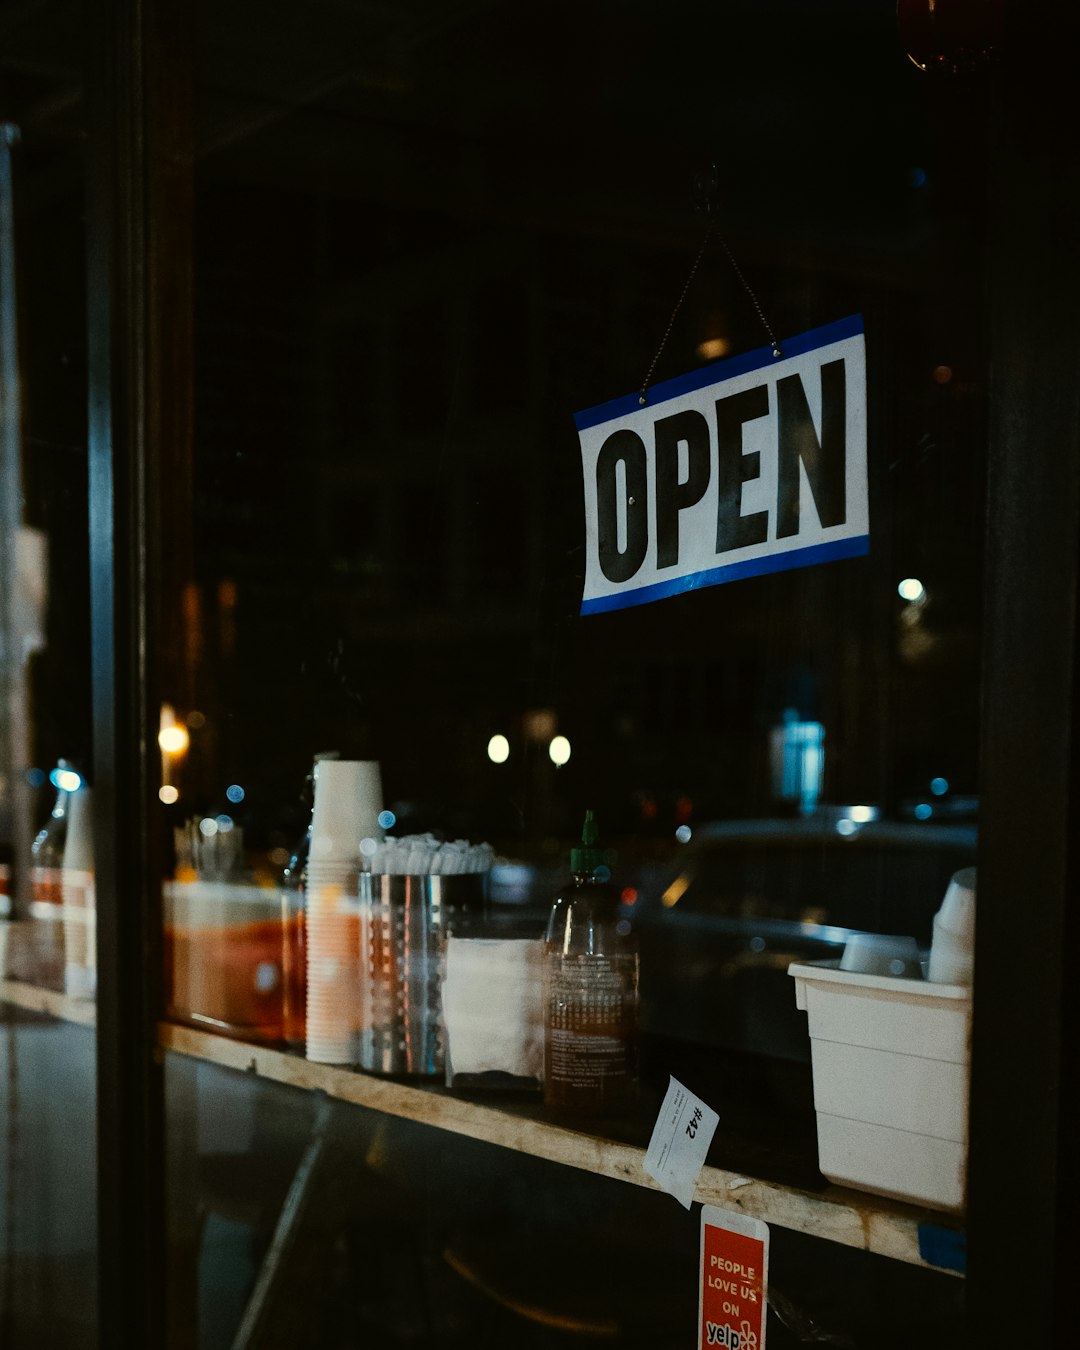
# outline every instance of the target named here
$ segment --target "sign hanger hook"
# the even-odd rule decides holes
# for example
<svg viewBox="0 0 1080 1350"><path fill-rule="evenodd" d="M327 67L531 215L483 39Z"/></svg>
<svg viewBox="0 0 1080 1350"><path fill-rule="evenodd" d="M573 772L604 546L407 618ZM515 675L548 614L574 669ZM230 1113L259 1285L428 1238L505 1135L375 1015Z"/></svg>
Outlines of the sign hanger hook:
<svg viewBox="0 0 1080 1350"><path fill-rule="evenodd" d="M657 350L649 366L639 392L639 405L644 407L648 403L647 392L655 368L665 348L677 318L705 253L712 239L716 238L722 247L734 272L750 299L772 346L773 358L780 359L783 353L756 295L743 273L717 223L714 219L709 224L682 291L675 305ZM719 182L717 169L714 162L709 170L698 174L694 185L698 208L710 217L719 212Z"/></svg>

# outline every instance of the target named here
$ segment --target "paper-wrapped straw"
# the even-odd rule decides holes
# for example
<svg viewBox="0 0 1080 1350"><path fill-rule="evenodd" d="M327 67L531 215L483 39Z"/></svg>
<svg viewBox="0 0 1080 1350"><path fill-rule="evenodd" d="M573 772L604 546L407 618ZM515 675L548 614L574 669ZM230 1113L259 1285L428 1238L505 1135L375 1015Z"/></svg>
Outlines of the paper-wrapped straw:
<svg viewBox="0 0 1080 1350"><path fill-rule="evenodd" d="M367 869L376 874L391 875L459 875L483 873L490 870L494 861L494 849L487 843L473 845L462 839L440 842L432 833L397 837L389 837L371 847L365 859Z"/></svg>

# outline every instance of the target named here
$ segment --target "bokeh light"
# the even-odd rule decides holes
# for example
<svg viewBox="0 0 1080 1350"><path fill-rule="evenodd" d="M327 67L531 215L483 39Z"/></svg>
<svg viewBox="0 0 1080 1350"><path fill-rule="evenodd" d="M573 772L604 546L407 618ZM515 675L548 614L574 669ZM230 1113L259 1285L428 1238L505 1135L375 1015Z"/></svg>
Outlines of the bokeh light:
<svg viewBox="0 0 1080 1350"><path fill-rule="evenodd" d="M916 603L925 597L925 588L922 582L917 578L907 577L900 582L897 589L901 598L909 602Z"/></svg>
<svg viewBox="0 0 1080 1350"><path fill-rule="evenodd" d="M557 735L551 741L548 748L549 757L555 765L560 767L566 764L571 758L571 746L569 741L565 736Z"/></svg>
<svg viewBox="0 0 1080 1350"><path fill-rule="evenodd" d="M167 754L178 755L187 750L189 743L189 735L186 727L182 724L177 723L160 728L158 739L160 749Z"/></svg>

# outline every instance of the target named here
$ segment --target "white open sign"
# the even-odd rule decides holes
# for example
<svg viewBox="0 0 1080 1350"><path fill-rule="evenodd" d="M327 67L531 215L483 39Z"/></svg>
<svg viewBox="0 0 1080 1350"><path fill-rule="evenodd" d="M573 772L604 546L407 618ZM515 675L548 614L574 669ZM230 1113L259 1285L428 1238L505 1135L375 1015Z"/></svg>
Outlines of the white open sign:
<svg viewBox="0 0 1080 1350"><path fill-rule="evenodd" d="M865 346L861 316L853 316L784 341L779 359L768 346L653 386L643 407L636 393L576 414L583 465L586 520L586 572L581 614L591 614L646 603L690 590L756 575L866 554L869 544L866 438Z"/></svg>

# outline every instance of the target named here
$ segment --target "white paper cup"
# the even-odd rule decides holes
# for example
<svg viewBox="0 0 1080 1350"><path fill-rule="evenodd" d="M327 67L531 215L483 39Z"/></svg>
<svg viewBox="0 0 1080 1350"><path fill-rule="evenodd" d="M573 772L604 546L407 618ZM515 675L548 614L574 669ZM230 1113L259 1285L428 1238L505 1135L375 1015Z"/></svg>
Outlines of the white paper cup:
<svg viewBox="0 0 1080 1350"><path fill-rule="evenodd" d="M355 858L350 859L309 861L305 871L305 886L309 891L312 886L328 884L349 887L354 895L357 889L358 866Z"/></svg>
<svg viewBox="0 0 1080 1350"><path fill-rule="evenodd" d="M384 806L379 761L321 760L315 763L313 773L314 793L309 871L312 863L333 860L354 860L359 857L361 840L365 838L382 839L383 831L377 819Z"/></svg>
<svg viewBox="0 0 1080 1350"><path fill-rule="evenodd" d="M60 879L61 887L65 966L65 991L71 998L93 997L96 991L96 910L91 788L83 786L71 795L68 804L68 820Z"/></svg>
<svg viewBox="0 0 1080 1350"><path fill-rule="evenodd" d="M974 963L974 949L972 943L958 937L949 929L941 925L939 919L935 919L934 930L927 975L928 980L935 983L969 985L973 983Z"/></svg>
<svg viewBox="0 0 1080 1350"><path fill-rule="evenodd" d="M966 868L955 873L950 882L937 917L942 926L970 945L974 939L976 888L976 868Z"/></svg>
<svg viewBox="0 0 1080 1350"><path fill-rule="evenodd" d="M95 902L95 877L93 871L64 868L62 874L63 920L65 963L67 968L80 967L93 971L96 965L95 936L96 907Z"/></svg>
<svg viewBox="0 0 1080 1350"><path fill-rule="evenodd" d="M92 789L84 785L70 795L67 807L67 826L62 864L64 868L82 871L92 870L94 866L92 819Z"/></svg>
<svg viewBox="0 0 1080 1350"><path fill-rule="evenodd" d="M919 948L914 937L873 934L855 934L847 941L840 963L840 969L865 974L905 978L922 978Z"/></svg>
<svg viewBox="0 0 1080 1350"><path fill-rule="evenodd" d="M935 983L958 984L973 984L974 965L976 882L976 868L966 868L955 873L948 886L941 907L933 921L933 935L928 970L928 979Z"/></svg>

